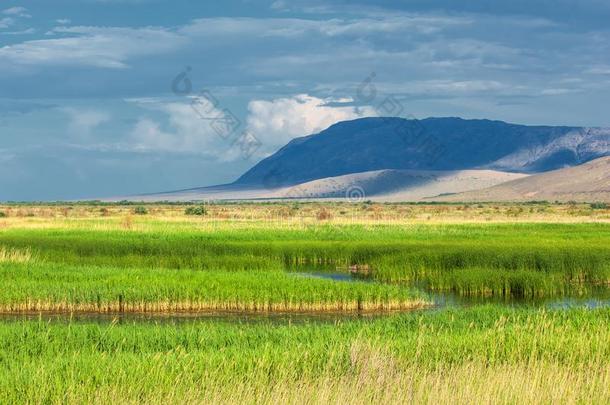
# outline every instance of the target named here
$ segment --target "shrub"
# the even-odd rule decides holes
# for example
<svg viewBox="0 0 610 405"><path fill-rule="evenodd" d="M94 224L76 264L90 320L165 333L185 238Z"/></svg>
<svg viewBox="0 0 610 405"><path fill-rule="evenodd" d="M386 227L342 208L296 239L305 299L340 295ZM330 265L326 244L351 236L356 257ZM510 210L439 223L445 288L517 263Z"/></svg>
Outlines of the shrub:
<svg viewBox="0 0 610 405"><path fill-rule="evenodd" d="M138 206L134 208L134 214L139 215L144 215L148 214L148 210L146 207L142 206Z"/></svg>
<svg viewBox="0 0 610 405"><path fill-rule="evenodd" d="M608 209L610 206L606 203L601 202L598 202L590 204L590 207L593 209Z"/></svg>
<svg viewBox="0 0 610 405"><path fill-rule="evenodd" d="M328 210L326 208L322 208L321 210L317 212L317 218L319 221L330 220L332 217L332 213Z"/></svg>
<svg viewBox="0 0 610 405"><path fill-rule="evenodd" d="M8 216L4 211L0 211L0 218L4 218Z"/></svg>
<svg viewBox="0 0 610 405"><path fill-rule="evenodd" d="M208 215L207 214L207 209L202 205L200 206L190 206L185 209L185 215L200 216Z"/></svg>

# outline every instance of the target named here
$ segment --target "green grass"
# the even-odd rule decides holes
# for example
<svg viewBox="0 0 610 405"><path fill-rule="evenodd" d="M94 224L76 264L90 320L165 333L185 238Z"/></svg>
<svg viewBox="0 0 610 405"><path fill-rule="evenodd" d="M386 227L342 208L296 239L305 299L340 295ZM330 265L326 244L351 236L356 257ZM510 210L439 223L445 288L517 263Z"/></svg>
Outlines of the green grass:
<svg viewBox="0 0 610 405"><path fill-rule="evenodd" d="M434 291L451 291L464 295L503 295L523 297L547 296L567 294L588 285L602 285L610 282L610 248L601 244L573 242L568 245L554 242L539 241L531 244L501 243L492 241L485 243L477 243L432 244L413 247L407 251L398 253L391 253L371 262L375 269L374 276L377 280L394 283L398 282L419 285Z"/></svg>
<svg viewBox="0 0 610 405"><path fill-rule="evenodd" d="M479 306L419 311L387 317L316 322L310 317L295 323L260 321L255 322L154 320L139 323L118 317L116 321L28 320L0 318L0 403L303 403L404 403L494 402L501 403L610 403L610 308L553 311L522 307ZM0 228L0 312L36 311L127 312L222 311L349 311L406 308L423 303L412 285L434 291L450 291L469 296L551 296L610 282L610 224L519 224L371 226L312 225L283 227L264 223L172 223L155 219L153 214L137 218L121 231L119 219L31 222L32 228ZM339 282L298 276L292 271L359 264L372 267L372 282Z"/></svg>
<svg viewBox="0 0 610 405"><path fill-rule="evenodd" d="M37 403L92 402L102 393L106 403L114 402L158 400L166 396L169 402L179 403L188 399L204 402L212 393L230 396L236 389L248 387L246 401L252 401L277 386L294 387L295 383L306 381L314 384L328 379L358 381L365 375L376 380L360 382L371 385L380 392L388 389L395 376L410 372L415 379L440 372L448 380L455 371L475 365L477 370L503 370L507 366L520 367L524 373L532 366L541 373L548 368L571 369L575 374L595 373L588 384L596 388L586 400L602 401L603 389L597 386L610 365L610 309L552 312L481 307L473 309L404 315L366 322L350 321L328 324L279 325L267 323L245 325L200 322L173 324L109 324L32 321L0 322L0 403ZM567 394L570 389L567 381L557 381ZM465 386L475 383L476 377L460 381ZM520 390L504 380L506 390Z"/></svg>
<svg viewBox="0 0 610 405"><path fill-rule="evenodd" d="M209 229L189 230L166 223L165 228L154 228L142 231L59 229L10 229L0 232L0 246L11 249L29 249L41 263L70 266L94 266L117 269L151 269L264 272L302 265L308 266L325 265L332 267L359 264L371 265L376 281L422 286L434 291L451 291L466 295L548 296L564 294L587 283L606 284L610 282L610 224L521 224L378 226L310 226L299 229L284 229L258 224L236 230L227 224Z"/></svg>
<svg viewBox="0 0 610 405"><path fill-rule="evenodd" d="M51 264L32 264L0 263L0 277L3 287L0 291L0 311L8 312L23 311L138 312L206 311L354 311L407 309L422 306L426 303L424 295L404 287L360 282L352 283L339 283L329 280L299 277L280 271L206 271L158 269L119 269L106 267L74 266Z"/></svg>

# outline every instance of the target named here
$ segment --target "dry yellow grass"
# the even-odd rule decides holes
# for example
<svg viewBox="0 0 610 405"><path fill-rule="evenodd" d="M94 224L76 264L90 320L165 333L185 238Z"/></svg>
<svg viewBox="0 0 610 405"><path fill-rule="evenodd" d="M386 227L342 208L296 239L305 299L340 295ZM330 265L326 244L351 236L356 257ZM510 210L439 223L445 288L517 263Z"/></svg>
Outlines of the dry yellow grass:
<svg viewBox="0 0 610 405"><path fill-rule="evenodd" d="M179 227L183 229L196 229L209 230L219 226L232 227L237 230L259 226L272 226L276 228L301 228L313 225L382 225L490 223L610 223L610 209L592 209L589 204L496 204L492 203L474 204L396 204L366 203L354 204L338 202L323 203L273 203L210 204L206 206L207 215L200 217L184 215L185 206L175 205L148 205L148 215L133 215L134 206L37 206L0 206L0 211L7 213L7 218L0 218L0 232L17 228L28 229L81 229L143 231L163 227Z"/></svg>
<svg viewBox="0 0 610 405"><path fill-rule="evenodd" d="M165 387L158 392L140 393L137 386L106 387L90 396L77 391L66 393L67 403L89 402L100 404L121 403L128 404L145 403L168 404L381 404L573 404L591 403L605 404L610 402L610 368L603 362L575 367L545 362L538 362L490 366L477 362L441 367L437 369L420 368L415 366L402 367L388 354L364 344L353 344L351 352L351 362L355 371L353 375L340 377L326 375L314 380L305 380L294 382L278 380L261 388L256 382L245 380L241 382L206 381L203 387L181 387L180 381L176 381L175 389L169 390Z"/></svg>
<svg viewBox="0 0 610 405"><path fill-rule="evenodd" d="M0 313L40 313L44 312L81 313L161 313L184 312L192 313L203 312L231 312L235 311L249 313L268 313L272 312L283 313L314 313L318 312L333 313L358 312L403 311L419 309L429 307L431 303L423 299L414 298L406 300L356 302L358 301L314 302L286 302L278 303L230 301L171 301L149 302L122 302L118 301L101 303L80 303L68 302L32 300L7 304L0 304Z"/></svg>
<svg viewBox="0 0 610 405"><path fill-rule="evenodd" d="M0 247L0 263L27 263L33 260L33 256L30 250L28 249L21 250L17 249L9 249Z"/></svg>

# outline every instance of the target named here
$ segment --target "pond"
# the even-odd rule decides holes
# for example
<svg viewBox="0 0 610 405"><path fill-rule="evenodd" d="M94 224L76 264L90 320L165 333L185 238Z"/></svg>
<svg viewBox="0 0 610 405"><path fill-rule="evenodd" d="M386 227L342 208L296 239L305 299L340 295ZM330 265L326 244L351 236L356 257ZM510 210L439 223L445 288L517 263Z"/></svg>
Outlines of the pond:
<svg viewBox="0 0 610 405"><path fill-rule="evenodd" d="M434 304L433 309L493 304L512 306L526 306L545 307L551 309L566 309L580 307L592 309L602 307L610 307L610 288L606 286L599 286L589 285L578 293L573 292L558 297L536 298L527 298L511 296L492 296L488 297L474 296L464 296L450 291L440 292L430 292L420 287L432 300ZM340 282L376 282L370 278L344 271L333 271L329 269L315 269L306 271L294 271L289 274L298 277L310 277L328 279Z"/></svg>

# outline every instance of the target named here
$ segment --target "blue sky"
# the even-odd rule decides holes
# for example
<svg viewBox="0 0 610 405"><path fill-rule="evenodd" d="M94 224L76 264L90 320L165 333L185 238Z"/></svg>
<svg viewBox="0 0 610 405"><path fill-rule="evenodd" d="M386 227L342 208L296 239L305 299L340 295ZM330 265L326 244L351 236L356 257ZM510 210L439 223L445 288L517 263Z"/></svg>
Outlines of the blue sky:
<svg viewBox="0 0 610 405"><path fill-rule="evenodd" d="M295 137L319 131L337 121L375 115L401 115L406 117L451 116L498 119L527 124L610 126L610 28L610 2L599 0L429 1L350 1L226 0L219 2L140 0L54 0L20 1L2 0L0 10L0 200L29 200L90 198L163 191L230 182L255 163Z"/></svg>

